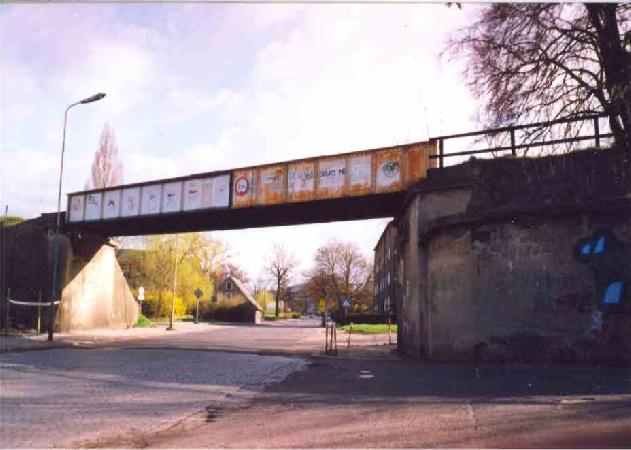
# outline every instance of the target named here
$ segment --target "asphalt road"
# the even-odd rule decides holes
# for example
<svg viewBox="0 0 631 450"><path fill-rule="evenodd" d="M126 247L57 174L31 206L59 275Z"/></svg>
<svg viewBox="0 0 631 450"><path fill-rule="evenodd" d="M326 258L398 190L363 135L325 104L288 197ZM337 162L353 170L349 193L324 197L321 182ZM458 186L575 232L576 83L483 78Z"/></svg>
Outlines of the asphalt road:
<svg viewBox="0 0 631 450"><path fill-rule="evenodd" d="M271 386L244 408L216 410L211 422L183 422L175 429L149 436L138 436L136 440L112 441L110 445L186 448L216 447L224 448L387 448L422 447L582 448L631 447L631 374L626 369L556 368L541 368L522 366L477 366L457 364L433 364L416 361L391 361L315 358L305 371L295 372L282 382Z"/></svg>
<svg viewBox="0 0 631 450"><path fill-rule="evenodd" d="M247 400L267 383L281 380L304 365L303 359L278 356L263 356L177 349L120 348L62 349L8 353L3 355L1 366L0 427L0 448L23 448L96 445L102 440L165 429L183 419L205 410L239 404Z"/></svg>
<svg viewBox="0 0 631 450"><path fill-rule="evenodd" d="M178 324L178 332L166 332L162 329L60 335L57 342L70 348L3 353L2 359L0 417L0 448L68 446L201 448L206 447L546 447L631 447L631 371L624 368L539 367L432 363L395 359L387 346L376 346L380 352L365 352L366 347L342 348L338 357L322 357L323 332L312 319L255 326ZM353 341L358 344L383 343L382 337Z"/></svg>

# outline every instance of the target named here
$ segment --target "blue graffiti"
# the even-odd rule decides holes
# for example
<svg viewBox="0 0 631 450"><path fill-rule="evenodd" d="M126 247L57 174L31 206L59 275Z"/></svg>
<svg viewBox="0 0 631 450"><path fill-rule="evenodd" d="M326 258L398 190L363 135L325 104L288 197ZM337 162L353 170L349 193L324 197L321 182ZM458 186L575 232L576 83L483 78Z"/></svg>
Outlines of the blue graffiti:
<svg viewBox="0 0 631 450"><path fill-rule="evenodd" d="M629 269L631 260L631 245L620 242L609 229L600 229L590 238L580 240L577 244L576 251L577 258L588 265L594 272L597 292L603 293L599 296L600 305L617 308L623 306L631 279L631 273Z"/></svg>
<svg viewBox="0 0 631 450"><path fill-rule="evenodd" d="M603 303L608 304L616 304L620 303L622 294L622 281L616 281L611 283L610 283L605 292L603 299Z"/></svg>

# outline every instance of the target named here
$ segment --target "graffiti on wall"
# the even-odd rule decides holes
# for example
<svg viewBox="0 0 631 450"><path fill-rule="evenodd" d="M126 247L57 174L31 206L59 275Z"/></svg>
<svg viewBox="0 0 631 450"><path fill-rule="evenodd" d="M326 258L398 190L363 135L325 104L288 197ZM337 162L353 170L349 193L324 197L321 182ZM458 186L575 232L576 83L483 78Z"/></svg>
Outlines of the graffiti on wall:
<svg viewBox="0 0 631 450"><path fill-rule="evenodd" d="M631 263L631 244L626 244L617 239L610 229L604 228L595 232L593 236L579 240L574 253L578 259L588 265L594 273L598 307L598 311L631 311ZM595 317L594 324L602 323L602 312Z"/></svg>

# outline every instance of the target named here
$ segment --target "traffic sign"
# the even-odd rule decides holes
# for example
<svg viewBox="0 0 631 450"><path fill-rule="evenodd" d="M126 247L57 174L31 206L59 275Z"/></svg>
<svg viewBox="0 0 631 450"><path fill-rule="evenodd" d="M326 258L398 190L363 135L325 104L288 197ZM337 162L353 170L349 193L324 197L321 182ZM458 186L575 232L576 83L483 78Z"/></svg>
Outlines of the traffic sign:
<svg viewBox="0 0 631 450"><path fill-rule="evenodd" d="M194 291L194 294L198 299L203 296L203 291L199 288Z"/></svg>
<svg viewBox="0 0 631 450"><path fill-rule="evenodd" d="M325 310L325 302L324 298L320 298L318 305L318 311L319 313L323 313Z"/></svg>
<svg viewBox="0 0 631 450"><path fill-rule="evenodd" d="M141 301L145 299L144 294L144 287L140 286L138 290L138 300Z"/></svg>
<svg viewBox="0 0 631 450"><path fill-rule="evenodd" d="M352 304L350 300L351 299L345 299L343 300L342 305L343 308L350 308Z"/></svg>

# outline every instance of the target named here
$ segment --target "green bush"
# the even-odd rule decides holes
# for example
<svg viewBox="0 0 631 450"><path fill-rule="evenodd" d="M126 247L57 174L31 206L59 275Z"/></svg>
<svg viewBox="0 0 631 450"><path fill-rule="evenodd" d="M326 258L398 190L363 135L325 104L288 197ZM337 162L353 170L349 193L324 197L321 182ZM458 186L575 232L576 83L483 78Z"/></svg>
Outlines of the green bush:
<svg viewBox="0 0 631 450"><path fill-rule="evenodd" d="M137 321L136 322L133 326L134 327L143 327L141 328L148 327L153 327L155 323L143 315L141 314L140 314Z"/></svg>

